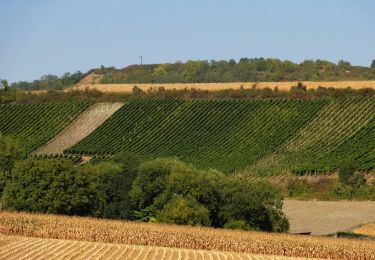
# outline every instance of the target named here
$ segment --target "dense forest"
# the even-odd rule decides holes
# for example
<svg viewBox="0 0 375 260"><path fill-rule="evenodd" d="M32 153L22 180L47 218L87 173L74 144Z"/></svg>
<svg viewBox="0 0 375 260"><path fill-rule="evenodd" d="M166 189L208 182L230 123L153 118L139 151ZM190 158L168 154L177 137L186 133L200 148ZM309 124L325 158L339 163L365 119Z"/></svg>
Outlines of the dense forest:
<svg viewBox="0 0 375 260"><path fill-rule="evenodd" d="M88 74L93 73L103 75L101 79L100 83L174 83L211 82L239 82L284 81L327 81L350 80L375 80L375 60L371 63L370 67L356 66L351 65L349 62L341 60L337 64L323 60L306 60L298 64L287 60L258 58L241 58L238 62L233 59L228 61L224 60L217 61L213 60L209 61L204 60L181 62L156 64L138 65L131 65L122 69L102 66L98 68L90 70L86 73L78 71L74 73L66 73L60 77L53 75L43 75L40 79L29 82L25 81L15 82L9 85L18 89L29 90L61 90L77 83Z"/></svg>

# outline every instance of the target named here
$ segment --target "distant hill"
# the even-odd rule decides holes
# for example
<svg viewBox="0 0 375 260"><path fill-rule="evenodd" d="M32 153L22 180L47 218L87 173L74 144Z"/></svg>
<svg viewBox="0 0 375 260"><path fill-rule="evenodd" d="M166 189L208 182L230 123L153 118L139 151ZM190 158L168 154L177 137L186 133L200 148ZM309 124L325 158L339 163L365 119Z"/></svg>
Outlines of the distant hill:
<svg viewBox="0 0 375 260"><path fill-rule="evenodd" d="M328 61L320 60L307 60L300 63L294 63L290 61L284 61L277 59L251 58L241 58L238 62L234 60L208 61L197 60L184 62L138 65L133 65L120 69L113 67L103 67L92 69L85 73L78 72L72 73L66 73L60 77L53 75L43 75L40 79L29 82L24 81L11 83L13 87L26 90L60 90L74 85L79 82L86 85L91 84L124 84L128 83L132 84L147 83L217 83L240 82L256 82L317 81L358 81L375 80L375 67L354 66L345 61L340 61L336 64Z"/></svg>
<svg viewBox="0 0 375 260"><path fill-rule="evenodd" d="M115 69L114 67L95 69L88 72L102 75L100 83L104 84L133 83L194 83L233 82L266 82L289 81L335 81L358 80L375 80L375 68L370 67L354 66L345 61L340 61L336 64L328 61L320 60L307 60L301 63L294 63L290 61L282 61L278 59L271 59L257 58L251 59L247 58L243 58L236 62L235 60L223 61L193 61L157 64L141 65L132 65L122 69Z"/></svg>

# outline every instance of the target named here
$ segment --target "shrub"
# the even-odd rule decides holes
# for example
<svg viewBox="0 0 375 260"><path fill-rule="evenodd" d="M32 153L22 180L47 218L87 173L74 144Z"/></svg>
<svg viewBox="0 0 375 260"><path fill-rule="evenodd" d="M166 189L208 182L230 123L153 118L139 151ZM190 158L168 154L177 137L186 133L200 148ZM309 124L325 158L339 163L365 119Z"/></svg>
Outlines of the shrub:
<svg viewBox="0 0 375 260"><path fill-rule="evenodd" d="M234 220L244 220L251 229L269 231L283 232L289 229L289 224L288 220L282 211L282 201L283 197L281 191L264 182L246 182L238 180L226 180L222 185L221 196L220 219L224 224Z"/></svg>
<svg viewBox="0 0 375 260"><path fill-rule="evenodd" d="M168 203L164 205L163 209L157 214L157 219L165 223L180 224L198 225L209 226L211 223L209 216L209 212L207 208L198 202L193 198L191 196L183 197L179 195L174 195Z"/></svg>
<svg viewBox="0 0 375 260"><path fill-rule="evenodd" d="M305 180L300 180L302 179L294 178L296 179L292 179L288 180L287 187L287 192L289 197L305 195L310 193L312 189L310 184Z"/></svg>
<svg viewBox="0 0 375 260"><path fill-rule="evenodd" d="M350 186L346 184L339 182L332 188L331 193L334 196L332 197L341 198L349 199L352 197L353 193L353 188Z"/></svg>
<svg viewBox="0 0 375 260"><path fill-rule="evenodd" d="M343 184L348 184L349 179L352 177L357 170L357 165L355 161L351 160L347 161L343 161L338 167L339 178L340 182L345 183Z"/></svg>
<svg viewBox="0 0 375 260"><path fill-rule="evenodd" d="M356 172L347 180L347 184L354 188L355 189L357 189L366 184L366 180L363 172Z"/></svg>
<svg viewBox="0 0 375 260"><path fill-rule="evenodd" d="M243 220L229 220L228 222L224 224L224 228L231 229L236 229L249 230L251 229L249 225Z"/></svg>

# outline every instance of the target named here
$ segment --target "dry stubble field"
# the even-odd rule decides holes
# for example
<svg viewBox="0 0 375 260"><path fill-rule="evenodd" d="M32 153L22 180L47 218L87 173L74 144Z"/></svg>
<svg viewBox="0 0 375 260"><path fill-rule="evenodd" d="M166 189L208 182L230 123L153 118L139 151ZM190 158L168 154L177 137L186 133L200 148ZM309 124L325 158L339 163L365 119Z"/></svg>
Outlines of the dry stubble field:
<svg viewBox="0 0 375 260"><path fill-rule="evenodd" d="M33 238L17 236L12 236L0 235L0 259L18 260L19 259L94 259L118 259L141 260L148 259L157 260L161 259L172 260L177 259L181 260L185 259L198 260L217 260L222 259L243 260L292 259L296 259L279 256L253 255L243 253L200 250L161 247L136 245L129 245L113 243L107 243L52 239Z"/></svg>
<svg viewBox="0 0 375 260"><path fill-rule="evenodd" d="M21 236L41 238L74 240L79 241L95 242L164 247L184 249L207 250L262 255L273 255L295 257L333 258L338 259L375 259L375 241L364 241L339 238L298 236L287 234L275 234L260 232L250 232L197 227L167 225L163 224L131 222L110 220L102 220L90 218L20 213L0 212L0 234L14 236ZM42 242L39 247L44 247ZM151 247L148 251L154 250ZM183 249L181 252L188 252ZM6 242L1 244L5 246Z"/></svg>
<svg viewBox="0 0 375 260"><path fill-rule="evenodd" d="M128 93L133 91L132 90L135 85L144 91L150 90L151 89L156 90L160 88L163 88L167 90L173 90L195 89L211 91L217 91L231 89L240 89L241 87L245 89L250 89L256 86L256 88L261 89L268 88L273 89L277 88L282 91L288 91L292 88L290 87L298 85L298 81L279 82L241 82L219 83L154 83L150 84L146 83L128 84L97 84L101 77L97 75L88 75L82 81L72 88L66 90L66 91L73 90L83 90L87 89L94 90L92 89L107 93L115 92L113 93L124 92ZM308 81L302 81L303 85L305 85L307 89L316 89L320 86L340 89L344 89L348 87L355 89L370 88L375 89L375 80L371 81L326 81L322 82Z"/></svg>
<svg viewBox="0 0 375 260"><path fill-rule="evenodd" d="M353 231L354 233L368 236L375 237L375 223L369 223L371 224L367 224L354 229Z"/></svg>

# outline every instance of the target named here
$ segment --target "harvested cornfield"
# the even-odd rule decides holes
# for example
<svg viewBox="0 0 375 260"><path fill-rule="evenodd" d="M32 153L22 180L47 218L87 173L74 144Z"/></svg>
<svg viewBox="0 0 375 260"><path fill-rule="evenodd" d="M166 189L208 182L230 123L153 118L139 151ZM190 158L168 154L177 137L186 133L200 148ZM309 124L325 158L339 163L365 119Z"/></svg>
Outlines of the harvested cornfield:
<svg viewBox="0 0 375 260"><path fill-rule="evenodd" d="M89 242L81 241L53 239L32 238L19 236L12 236L0 235L0 259L36 259L40 258L49 259L141 259L152 259L156 260L161 259L195 259L199 260L212 259L235 259L240 260L244 259L249 260L256 259L260 260L273 259L291 259L291 258L279 256L253 255L242 253L187 249L134 245L128 245L112 243Z"/></svg>
<svg viewBox="0 0 375 260"><path fill-rule="evenodd" d="M375 237L375 223L369 223L371 224L367 224L354 229L353 232L357 234L364 235L368 236Z"/></svg>
<svg viewBox="0 0 375 260"><path fill-rule="evenodd" d="M156 90L163 87L166 90L170 90L177 89L175 90L193 89L213 91L217 91L231 89L238 89L242 88L247 89L251 89L255 87L258 89L263 89L267 88L274 89L276 88L282 91L289 91L292 86L296 86L298 83L297 81L279 82L242 82L220 83L156 83L118 84L96 84L97 80L92 81L84 80L79 84L65 91L74 90L83 90L87 89L92 90L96 90L107 93L117 93L121 92L130 93L135 85L144 91L151 90ZM302 84L306 86L307 89L316 89L320 87L330 87L338 89L344 89L350 87L354 89L370 88L375 89L375 81L329 81L323 82L303 81Z"/></svg>
<svg viewBox="0 0 375 260"><path fill-rule="evenodd" d="M326 237L310 237L285 234L275 234L259 232L239 231L198 227L169 225L153 223L144 223L109 220L102 220L84 217L73 217L50 215L20 213L0 212L0 233L6 235L18 235L32 237L75 240L81 241L124 244L131 245L158 246L185 249L208 250L264 255L274 255L296 257L307 257L349 259L375 259L375 241L362 241L342 238L338 239ZM1 243L4 247L7 243Z"/></svg>

